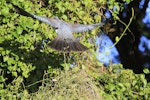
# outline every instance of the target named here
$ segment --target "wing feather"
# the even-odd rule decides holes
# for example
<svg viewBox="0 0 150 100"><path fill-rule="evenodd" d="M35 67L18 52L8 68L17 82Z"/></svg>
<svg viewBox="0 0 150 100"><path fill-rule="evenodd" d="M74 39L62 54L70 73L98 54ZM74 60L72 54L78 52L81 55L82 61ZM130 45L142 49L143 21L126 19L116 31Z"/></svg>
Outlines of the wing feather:
<svg viewBox="0 0 150 100"><path fill-rule="evenodd" d="M51 18L49 18L42 16L38 16L34 14L30 13L26 11L21 8L20 8L17 6L13 4L12 4L18 14L25 16L35 18L33 19L37 19L50 25L54 27L55 27L55 20Z"/></svg>
<svg viewBox="0 0 150 100"><path fill-rule="evenodd" d="M99 26L100 27L104 25L104 23L98 23L96 24L90 24L86 25L82 24L71 24L72 33L73 32L86 32L95 28Z"/></svg>

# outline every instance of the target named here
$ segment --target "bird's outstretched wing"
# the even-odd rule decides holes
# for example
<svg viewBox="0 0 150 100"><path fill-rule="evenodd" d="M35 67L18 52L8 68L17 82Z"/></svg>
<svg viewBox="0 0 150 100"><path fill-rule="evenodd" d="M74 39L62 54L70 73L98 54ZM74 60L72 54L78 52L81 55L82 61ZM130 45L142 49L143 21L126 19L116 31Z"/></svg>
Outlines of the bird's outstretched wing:
<svg viewBox="0 0 150 100"><path fill-rule="evenodd" d="M100 27L104 25L106 23L101 22L103 23L91 24L86 25L82 24L71 24L72 33L73 32L86 32L95 28L99 26Z"/></svg>
<svg viewBox="0 0 150 100"><path fill-rule="evenodd" d="M42 16L38 16L34 14L30 13L26 11L21 8L20 8L17 6L13 4L12 4L18 14L25 16L35 18L33 19L37 19L50 25L54 27L55 27L55 20L53 18L49 18Z"/></svg>

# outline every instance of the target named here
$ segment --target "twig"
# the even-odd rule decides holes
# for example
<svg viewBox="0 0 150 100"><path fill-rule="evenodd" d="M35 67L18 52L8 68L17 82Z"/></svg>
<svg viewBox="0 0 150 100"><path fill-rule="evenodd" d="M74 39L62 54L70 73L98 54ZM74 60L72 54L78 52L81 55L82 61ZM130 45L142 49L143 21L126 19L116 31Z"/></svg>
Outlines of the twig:
<svg viewBox="0 0 150 100"><path fill-rule="evenodd" d="M126 26L126 27L121 35L118 39L113 45L112 47L111 45L111 48L115 46L122 38L127 30L129 30L130 33L131 31L130 32L129 27L133 19L134 15L134 10L135 9L131 8L132 12L132 15L128 24L129 25L127 25L118 18L117 18L122 24Z"/></svg>

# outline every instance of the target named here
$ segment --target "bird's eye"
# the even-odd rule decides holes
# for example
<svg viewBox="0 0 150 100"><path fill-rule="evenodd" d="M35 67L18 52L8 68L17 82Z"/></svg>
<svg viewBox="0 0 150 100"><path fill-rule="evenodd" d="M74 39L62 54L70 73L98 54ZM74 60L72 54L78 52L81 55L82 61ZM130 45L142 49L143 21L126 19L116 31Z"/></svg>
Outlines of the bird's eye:
<svg viewBox="0 0 150 100"><path fill-rule="evenodd" d="M58 27L55 27L55 29L58 29Z"/></svg>

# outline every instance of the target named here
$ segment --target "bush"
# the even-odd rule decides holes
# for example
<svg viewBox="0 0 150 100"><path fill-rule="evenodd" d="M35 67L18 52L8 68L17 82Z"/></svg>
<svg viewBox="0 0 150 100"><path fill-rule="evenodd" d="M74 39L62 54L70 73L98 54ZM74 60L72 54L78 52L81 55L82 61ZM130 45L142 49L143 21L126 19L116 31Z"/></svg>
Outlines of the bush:
<svg viewBox="0 0 150 100"><path fill-rule="evenodd" d="M123 99L128 100L138 100L136 99L144 100L148 100L149 97L150 99L150 91L149 93L150 87L150 83L147 83L147 81L144 74L134 74L132 70L127 69L119 68L119 72L118 73L118 69L113 69L111 72L110 70L108 75L108 73L103 73L100 77L99 75L96 79L98 83L99 87L101 87L102 91L101 92L106 100L114 99L115 100L119 100ZM115 66L116 67L120 65Z"/></svg>
<svg viewBox="0 0 150 100"><path fill-rule="evenodd" d="M85 41L90 37L94 38L99 30L92 31L84 36L83 34L76 34L76 36L81 36L83 44L90 48L90 50L81 54L77 53L73 53L68 55L61 54L53 50L47 46L48 42L41 42L45 40L51 41L56 35L54 31L51 27L46 24L30 18L18 15L14 10L11 3L12 3L32 13L39 15L44 15L50 17L58 16L59 18L69 22L74 22L86 24L100 22L102 18L103 13L98 10L102 9L105 10L104 5L109 2L108 8L111 9L115 6L118 8L114 11L113 16L116 17L117 15L123 8L119 3L111 0L107 1L103 0L97 0L93 1L89 0L82 0L72 1L68 0L64 1L56 0L46 0L45 2L33 0L26 0L26 3L22 0L1 0L0 3L0 42L0 97L2 100L33 99L46 99L50 98L57 99L78 99L82 98L87 100L93 98L98 99L113 99L148 99L150 94L149 91L150 86L145 79L144 74L136 75L130 70L126 70L120 67L122 65L117 65L113 67L106 68L102 67L102 63L98 62L95 56L94 49L94 45ZM75 67L71 70L69 65L74 65ZM82 70L80 70L82 66Z"/></svg>
<svg viewBox="0 0 150 100"><path fill-rule="evenodd" d="M61 71L59 75L56 77L50 78L49 79L48 74L44 77L42 86L40 88L36 93L32 94L31 99L35 100L39 100L43 99L48 100L80 100L78 99L85 100L93 100L91 99L98 100L102 100L102 96L100 95L100 91L96 86L94 83L92 78L90 77L84 72L78 68L75 68L75 69L79 69L77 70L75 72L74 68L72 70L64 71L63 72Z"/></svg>

